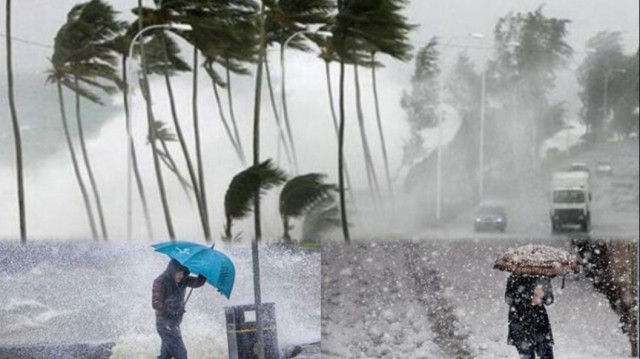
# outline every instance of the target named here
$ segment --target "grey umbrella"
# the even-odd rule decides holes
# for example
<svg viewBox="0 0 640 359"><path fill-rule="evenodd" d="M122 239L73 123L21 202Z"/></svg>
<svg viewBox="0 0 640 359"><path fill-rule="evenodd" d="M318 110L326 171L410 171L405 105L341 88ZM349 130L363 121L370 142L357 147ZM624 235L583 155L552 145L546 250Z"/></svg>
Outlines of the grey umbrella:
<svg viewBox="0 0 640 359"><path fill-rule="evenodd" d="M494 264L494 268L512 272L516 274L524 275L555 276L578 272L579 263L575 257L565 250L544 245L536 245L530 244L524 246L510 249L498 256Z"/></svg>

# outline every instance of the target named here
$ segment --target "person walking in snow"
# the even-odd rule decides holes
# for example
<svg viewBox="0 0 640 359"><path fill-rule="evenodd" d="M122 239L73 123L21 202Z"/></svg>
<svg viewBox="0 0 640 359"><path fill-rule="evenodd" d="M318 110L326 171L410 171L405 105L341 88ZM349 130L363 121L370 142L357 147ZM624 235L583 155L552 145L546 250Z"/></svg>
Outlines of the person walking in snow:
<svg viewBox="0 0 640 359"><path fill-rule="evenodd" d="M161 352L157 359L187 359L187 351L182 339L180 327L185 311L184 306L184 302L185 292L187 287L197 288L202 286L206 283L206 278L200 274L197 278L189 276L189 270L183 266L176 260L172 259L163 273L154 280L152 290L152 306L155 311L156 317L156 328L161 338Z"/></svg>
<svg viewBox="0 0 640 359"><path fill-rule="evenodd" d="M512 274L508 279L505 295L505 302L509 305L508 324L508 343L516 347L521 359L533 359L537 358L542 359L553 359L553 338L549 320L545 306L553 303L554 299L551 284L549 277Z"/></svg>

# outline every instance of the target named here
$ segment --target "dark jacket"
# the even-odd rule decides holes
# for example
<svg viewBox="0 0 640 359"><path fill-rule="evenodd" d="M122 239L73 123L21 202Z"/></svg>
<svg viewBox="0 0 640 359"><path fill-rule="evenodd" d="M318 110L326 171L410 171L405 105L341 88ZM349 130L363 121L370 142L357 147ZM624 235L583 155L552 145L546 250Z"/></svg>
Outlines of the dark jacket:
<svg viewBox="0 0 640 359"><path fill-rule="evenodd" d="M508 333L508 343L514 345L518 346L522 343L547 342L553 345L553 338L550 324L545 305L551 305L554 300L551 283L549 277L527 276L512 274L508 279L505 294L505 302L510 306L508 317L509 322ZM545 294L542 300L542 304L535 306L531 304L531 298L536 285L542 285Z"/></svg>
<svg viewBox="0 0 640 359"><path fill-rule="evenodd" d="M189 277L189 270L176 261L172 259L169 263L165 271L158 277L154 280L152 290L152 306L158 316L181 319L184 312L184 299L187 286L188 287L196 288L204 285L206 281L205 277L200 275L197 277ZM182 270L185 273L183 279L177 284L173 277L175 273Z"/></svg>

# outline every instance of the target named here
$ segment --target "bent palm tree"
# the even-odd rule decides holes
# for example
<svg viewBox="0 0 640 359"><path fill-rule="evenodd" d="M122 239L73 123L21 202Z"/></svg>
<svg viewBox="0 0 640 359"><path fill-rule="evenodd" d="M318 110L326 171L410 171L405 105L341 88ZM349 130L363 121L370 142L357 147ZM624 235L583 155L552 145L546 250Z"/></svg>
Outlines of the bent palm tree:
<svg viewBox="0 0 640 359"><path fill-rule="evenodd" d="M226 223L224 229L224 240L228 241L232 239L232 227L233 221L246 217L251 212L254 199L257 192L260 195L273 188L283 183L286 179L284 172L273 165L271 160L266 160L258 165L250 167L234 176L225 195L225 213Z"/></svg>
<svg viewBox="0 0 640 359"><path fill-rule="evenodd" d="M95 103L102 104L97 94L91 92L91 88L95 88L109 94L113 94L121 83L115 68L116 61L112 47L112 42L123 28L123 23L115 20L115 12L112 7L101 0L92 0L73 7L68 14L67 21L60 30L56 38L56 47L52 60L55 64L57 75L62 85L72 90L76 96L76 117L82 157L96 202L96 206L104 240L108 239L108 234L98 188L93 172L85 142L80 107L81 97Z"/></svg>
<svg viewBox="0 0 640 359"><path fill-rule="evenodd" d="M90 163L85 144L80 111L80 98L83 97L95 103L101 104L100 98L87 87L93 87L108 93L113 93L121 82L114 67L115 61L110 44L122 27L122 23L115 21L115 13L111 7L100 0L94 0L74 6L68 14L67 21L58 32L55 39L54 53L51 59L53 67L49 72L49 82L56 82L59 88L59 100L63 102L61 86L69 88L76 94L76 108L78 131L83 159L92 188L100 221L103 236L106 240L108 236L99 193ZM63 122L76 173L83 195L91 223L93 224L93 217L88 197L84 195L84 185L78 168L69 133L63 106L61 102ZM92 234L96 235L92 224Z"/></svg>
<svg viewBox="0 0 640 359"><path fill-rule="evenodd" d="M332 47L330 37L326 37L320 42L316 41L316 43L320 48L320 57L325 63L325 73L327 81L327 85L330 108L335 132L337 141L339 138L339 128L334 101L333 88L331 80L330 63L335 60L335 53ZM351 201L355 208L355 200L353 190L347 164L345 162L344 167L344 171L346 180L347 188L349 191Z"/></svg>
<svg viewBox="0 0 640 359"><path fill-rule="evenodd" d="M322 182L326 176L322 174L314 173L294 177L285 184L280 194L279 209L283 226L283 238L286 243L291 244L292 240L290 234L291 225L289 219L298 218L304 215L318 203L330 197L332 192L336 190L336 186L332 184L326 184Z"/></svg>
<svg viewBox="0 0 640 359"><path fill-rule="evenodd" d="M9 102L15 147L17 178L20 230L21 242L26 243L27 237L24 192L23 165L22 158L22 145L19 125L15 103L13 78L12 57L11 5L11 0L6 0L6 42L7 58L6 62L7 70L7 82Z"/></svg>

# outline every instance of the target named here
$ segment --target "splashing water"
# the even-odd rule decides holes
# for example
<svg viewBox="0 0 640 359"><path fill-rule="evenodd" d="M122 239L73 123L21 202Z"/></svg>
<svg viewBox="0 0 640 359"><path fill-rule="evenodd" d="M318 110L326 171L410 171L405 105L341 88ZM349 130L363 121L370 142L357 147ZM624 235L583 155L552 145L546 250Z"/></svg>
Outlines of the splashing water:
<svg viewBox="0 0 640 359"><path fill-rule="evenodd" d="M155 319L151 303L151 283L165 268L169 258L153 251L148 242L112 242L108 243L58 241L54 242L33 242L26 245L0 241L0 346L114 342L111 358L150 358L159 353L160 340L155 329ZM320 252L287 251L262 245L260 258L261 268L262 302L275 302L279 347L320 341ZM236 267L236 282L229 301L208 285L194 291L188 303L182 327L183 337L191 358L226 357L228 353L224 307L253 303L253 284L251 254L247 246L225 246L221 244L216 247L229 255Z"/></svg>

